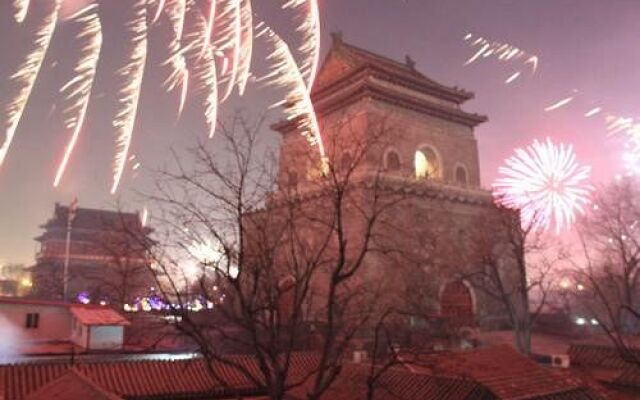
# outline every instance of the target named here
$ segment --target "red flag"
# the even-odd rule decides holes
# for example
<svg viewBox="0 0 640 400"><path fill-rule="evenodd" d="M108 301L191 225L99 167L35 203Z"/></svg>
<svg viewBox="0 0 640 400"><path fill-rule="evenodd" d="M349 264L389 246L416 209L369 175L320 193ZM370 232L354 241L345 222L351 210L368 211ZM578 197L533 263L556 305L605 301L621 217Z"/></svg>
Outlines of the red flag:
<svg viewBox="0 0 640 400"><path fill-rule="evenodd" d="M77 197L75 197L70 204L69 208L68 217L68 223L71 224L75 218L78 206L78 201Z"/></svg>

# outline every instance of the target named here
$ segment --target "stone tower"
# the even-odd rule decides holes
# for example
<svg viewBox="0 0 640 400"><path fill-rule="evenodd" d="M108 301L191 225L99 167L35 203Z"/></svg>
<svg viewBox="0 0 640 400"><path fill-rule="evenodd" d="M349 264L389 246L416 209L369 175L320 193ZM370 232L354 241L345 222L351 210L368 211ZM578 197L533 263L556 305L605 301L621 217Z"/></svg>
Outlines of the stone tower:
<svg viewBox="0 0 640 400"><path fill-rule="evenodd" d="M406 237L400 245L409 256L394 260L372 257L368 259L370 279L390 281L388 296L398 303L417 303L401 305L408 313L420 316L412 324L426 316L447 318L462 326L496 326L502 322L502 312L490 298L474 291L461 276L467 267L468 259L459 256L465 252L467 234L478 215L495 211L491 194L481 188L478 149L473 129L488 118L464 111L461 104L473 98L473 93L438 83L419 72L411 58L398 62L344 42L341 34L333 34L332 46L319 71L312 92L312 99L321 129L328 158L337 169L352 162L355 143L363 143L383 130L389 130L389 137L369 149L355 179L365 180L375 173L389 191L410 192L411 198L391 214L393 222ZM306 138L299 133L294 122L286 121L272 127L282 135L279 172L279 192L289 191L294 188L304 194L306 183L318 178L318 161L314 160ZM362 194L363 203L368 201L366 190ZM358 238L359 232L354 227L353 237ZM389 234L390 241L397 235Z"/></svg>

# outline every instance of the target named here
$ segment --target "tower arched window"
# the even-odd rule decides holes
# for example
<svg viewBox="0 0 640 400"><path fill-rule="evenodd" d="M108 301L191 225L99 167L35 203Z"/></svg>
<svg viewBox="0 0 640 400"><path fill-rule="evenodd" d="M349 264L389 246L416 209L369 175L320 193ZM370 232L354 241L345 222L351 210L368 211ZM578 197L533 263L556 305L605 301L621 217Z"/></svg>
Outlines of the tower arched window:
<svg viewBox="0 0 640 400"><path fill-rule="evenodd" d="M454 281L445 285L441 293L440 300L441 315L445 318L450 325L455 327L468 326L473 326L475 318L474 301L472 292L469 286L463 281Z"/></svg>
<svg viewBox="0 0 640 400"><path fill-rule="evenodd" d="M455 182L460 185L464 185L463 186L468 184L468 174L466 169L463 165L459 165L456 167L455 174Z"/></svg>
<svg viewBox="0 0 640 400"><path fill-rule="evenodd" d="M438 179L442 177L441 162L439 157L435 149L429 146L425 146L416 151L414 163L415 165L415 174L417 179Z"/></svg>
<svg viewBox="0 0 640 400"><path fill-rule="evenodd" d="M401 163L399 155L395 150L390 150L386 152L384 162L385 169L388 171L396 171L400 170L401 166Z"/></svg>

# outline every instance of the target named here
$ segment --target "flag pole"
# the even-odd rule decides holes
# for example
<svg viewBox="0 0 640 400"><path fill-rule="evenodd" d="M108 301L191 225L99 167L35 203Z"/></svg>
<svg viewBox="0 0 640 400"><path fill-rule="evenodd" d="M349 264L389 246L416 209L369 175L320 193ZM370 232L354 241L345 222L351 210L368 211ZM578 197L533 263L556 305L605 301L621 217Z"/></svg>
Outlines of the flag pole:
<svg viewBox="0 0 640 400"><path fill-rule="evenodd" d="M68 297L69 275L70 248L71 231L73 218L74 220L78 201L77 198L74 198L70 205L68 210L66 232L65 255L63 277L63 299L66 303L69 299Z"/></svg>

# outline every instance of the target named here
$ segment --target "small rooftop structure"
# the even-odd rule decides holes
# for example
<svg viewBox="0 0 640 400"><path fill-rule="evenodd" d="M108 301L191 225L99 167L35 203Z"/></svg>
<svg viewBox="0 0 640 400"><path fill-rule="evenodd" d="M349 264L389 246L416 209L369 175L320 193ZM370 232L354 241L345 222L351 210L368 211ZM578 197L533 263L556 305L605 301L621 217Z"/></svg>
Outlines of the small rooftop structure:
<svg viewBox="0 0 640 400"><path fill-rule="evenodd" d="M76 304L54 301L13 298L0 298L0 317L4 317L3 328L10 337L10 347L15 355L49 352L53 348L47 343L60 348L60 344L66 344L78 346L81 351L102 350L119 350L123 348L124 342L124 327L130 324L125 318L116 311L106 306Z"/></svg>

